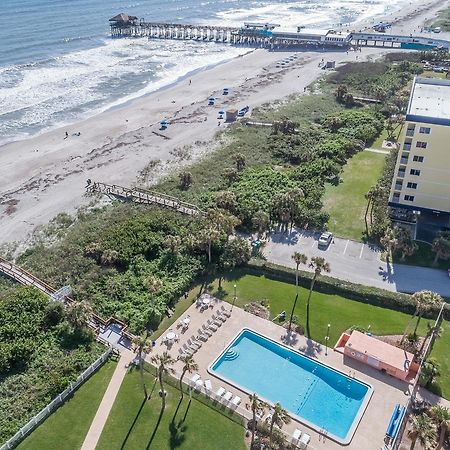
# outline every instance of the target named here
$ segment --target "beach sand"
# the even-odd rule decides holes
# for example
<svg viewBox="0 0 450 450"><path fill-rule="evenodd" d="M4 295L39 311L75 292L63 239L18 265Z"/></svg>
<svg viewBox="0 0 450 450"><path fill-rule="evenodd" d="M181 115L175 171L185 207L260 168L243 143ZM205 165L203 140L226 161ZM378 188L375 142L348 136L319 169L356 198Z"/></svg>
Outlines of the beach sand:
<svg viewBox="0 0 450 450"><path fill-rule="evenodd" d="M45 224L60 212L74 213L78 207L91 201L84 194L87 179L128 186L135 185L147 166L145 178L148 183L156 182L162 177L214 149L216 132L226 126L222 123L218 126L217 114L220 109L248 106L252 108L294 95L301 95L304 89L324 72L318 66L321 60L334 60L338 63L359 60L380 55L390 50L384 49L368 48L358 52L284 52L271 52L262 49L251 50L245 55L206 70L199 71L174 85L78 123L0 147L0 244L15 241L27 242L36 226ZM394 15L399 20L392 32L413 33L422 25L426 17L430 18L448 3L431 1L420 6L412 4ZM297 57L287 66L277 68L275 64L290 55ZM166 119L171 123L166 131L159 132L159 121ZM212 95L218 98L215 107L207 106L207 98ZM224 87L231 89L228 96L221 95ZM395 17L385 17L392 21ZM442 33L439 37L448 38Z"/></svg>

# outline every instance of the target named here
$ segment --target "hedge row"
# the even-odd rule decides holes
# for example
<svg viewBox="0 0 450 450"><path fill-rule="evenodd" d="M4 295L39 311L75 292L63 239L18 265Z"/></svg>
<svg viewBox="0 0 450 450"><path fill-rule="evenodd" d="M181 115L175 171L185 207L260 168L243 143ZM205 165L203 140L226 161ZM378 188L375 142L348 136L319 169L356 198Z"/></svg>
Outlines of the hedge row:
<svg viewBox="0 0 450 450"><path fill-rule="evenodd" d="M415 306L410 294L389 291L374 287L365 286L334 278L327 276L320 276L316 281L314 289L322 293L339 295L343 297L364 303L403 312L412 315L415 310ZM248 271L256 275L263 275L271 279L291 283L295 283L295 269L282 266L258 259L253 259L247 264ZM309 289L313 274L310 272L299 270L299 285ZM439 310L431 310L423 316L435 320ZM445 320L450 320L450 305L446 304L443 316Z"/></svg>

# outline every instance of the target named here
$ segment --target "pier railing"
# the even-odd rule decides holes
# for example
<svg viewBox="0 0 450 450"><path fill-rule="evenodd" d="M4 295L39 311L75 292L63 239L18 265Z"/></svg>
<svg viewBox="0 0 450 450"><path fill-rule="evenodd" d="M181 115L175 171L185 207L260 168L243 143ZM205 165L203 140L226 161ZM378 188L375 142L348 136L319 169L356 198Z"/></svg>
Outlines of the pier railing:
<svg viewBox="0 0 450 450"><path fill-rule="evenodd" d="M89 193L99 193L103 194L127 201L131 201L135 203L154 205L168 208L187 215L196 216L202 216L206 213L195 205L182 201L175 197L165 194L153 191L136 188L128 188L117 185L112 185L100 182L93 182L86 188Z"/></svg>

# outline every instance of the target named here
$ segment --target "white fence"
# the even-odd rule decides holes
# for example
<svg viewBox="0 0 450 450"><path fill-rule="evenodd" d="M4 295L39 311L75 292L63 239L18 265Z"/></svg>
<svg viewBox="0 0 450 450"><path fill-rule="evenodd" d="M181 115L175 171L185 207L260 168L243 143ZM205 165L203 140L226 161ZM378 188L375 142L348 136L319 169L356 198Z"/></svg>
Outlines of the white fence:
<svg viewBox="0 0 450 450"><path fill-rule="evenodd" d="M54 411L83 383L101 366L107 361L114 349L110 348L103 354L77 378L75 382L71 383L68 387L55 398L44 408L37 414L12 437L7 442L3 444L0 450L9 450L14 448L29 434L44 420Z"/></svg>

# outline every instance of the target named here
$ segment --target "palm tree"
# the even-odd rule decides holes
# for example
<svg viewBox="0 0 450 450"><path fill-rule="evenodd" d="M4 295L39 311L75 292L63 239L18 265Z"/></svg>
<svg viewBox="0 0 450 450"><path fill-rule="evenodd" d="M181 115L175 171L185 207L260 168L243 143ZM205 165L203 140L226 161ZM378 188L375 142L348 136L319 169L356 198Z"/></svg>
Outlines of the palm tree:
<svg viewBox="0 0 450 450"><path fill-rule="evenodd" d="M432 263L436 264L440 258L445 260L450 258L450 240L443 236L439 236L434 239L434 240L432 244L432 250L435 254L434 262Z"/></svg>
<svg viewBox="0 0 450 450"><path fill-rule="evenodd" d="M246 160L244 155L242 153L238 153L234 155L234 159L236 164L236 167L237 171L240 171L244 169L246 164Z"/></svg>
<svg viewBox="0 0 450 450"><path fill-rule="evenodd" d="M407 433L408 437L411 439L411 443L410 450L413 450L417 441L419 441L424 448L428 448L431 442L435 442L436 434L434 425L432 421L428 416L424 414L414 415L410 417L410 427Z"/></svg>
<svg viewBox="0 0 450 450"><path fill-rule="evenodd" d="M417 320L414 332L416 335L420 320L424 313L430 310L435 308L439 308L442 304L443 300L441 296L437 293L430 291L424 290L419 292L414 293L411 297L414 302L416 306L415 312L408 323L400 342L402 344L407 333L407 331L411 323L417 315Z"/></svg>
<svg viewBox="0 0 450 450"><path fill-rule="evenodd" d="M439 367L436 361L430 359L425 362L422 366L419 377L420 384L425 388L429 388L439 374Z"/></svg>
<svg viewBox="0 0 450 450"><path fill-rule="evenodd" d="M198 370L198 365L195 361L192 355L185 355L187 356L182 356L180 359L183 363L182 373L179 381L180 385L181 399L183 399L184 394L183 390L183 386L182 382L184 377L186 373L191 373Z"/></svg>
<svg viewBox="0 0 450 450"><path fill-rule="evenodd" d="M164 246L169 249L172 254L175 255L179 251L182 244L182 240L180 236L174 235L169 235L165 238L164 242Z"/></svg>
<svg viewBox="0 0 450 450"><path fill-rule="evenodd" d="M264 231L268 230L270 223L270 219L269 214L263 211L259 210L255 214L252 219L252 223L258 230L258 239L260 239Z"/></svg>
<svg viewBox="0 0 450 450"><path fill-rule="evenodd" d="M299 265L302 264L306 264L308 259L307 256L299 252L295 252L292 256L292 259L295 261L296 265L296 294L295 298L290 317L288 330L290 333L291 329L294 312L298 298L299 292L298 279Z"/></svg>
<svg viewBox="0 0 450 450"><path fill-rule="evenodd" d="M217 240L220 236L220 232L212 227L208 227L201 230L197 237L197 242L201 247L206 249L207 254L208 258L208 262L211 263L212 258L211 253L212 243Z"/></svg>
<svg viewBox="0 0 450 450"><path fill-rule="evenodd" d="M74 301L67 305L66 310L66 315L68 322L72 324L76 329L83 329L87 324L92 314L92 309L89 303L83 300L81 301Z"/></svg>
<svg viewBox="0 0 450 450"><path fill-rule="evenodd" d="M365 219L366 233L368 237L369 235L368 223L367 218L370 206L374 198L375 186L372 186L369 190L365 195L365 199L367 200L367 204L365 212L364 221Z"/></svg>
<svg viewBox="0 0 450 450"><path fill-rule="evenodd" d="M434 405L429 409L428 413L433 421L436 425L438 429L439 433L439 440L438 444L434 450L438 450L442 448L447 433L450 429L450 410L447 408L440 405Z"/></svg>
<svg viewBox="0 0 450 450"><path fill-rule="evenodd" d="M309 325L310 309L310 301L313 290L317 277L323 272L330 272L330 267L329 263L327 263L325 259L321 257L312 257L309 266L314 269L314 274L311 283L307 301L307 312L306 323L307 335L310 339L310 329Z"/></svg>
<svg viewBox="0 0 450 450"><path fill-rule="evenodd" d="M133 343L136 348L137 353L139 362L139 366L141 382L143 387L145 399L148 399L148 393L147 388L144 377L144 366L145 354L151 353L152 347L152 341L150 340L146 331L145 331L139 336L135 336Z"/></svg>
<svg viewBox="0 0 450 450"><path fill-rule="evenodd" d="M159 355L155 355L151 360L152 363L157 366L157 374L160 385L160 392L162 400L162 410L166 409L165 408L165 399L166 393L164 389L163 378L164 374L171 373L175 371L170 367L176 362L170 355L166 350L165 352Z"/></svg>
<svg viewBox="0 0 450 450"><path fill-rule="evenodd" d="M235 210L236 206L236 198L235 194L231 191L221 191L216 194L216 203L217 207L233 212Z"/></svg>
<svg viewBox="0 0 450 450"><path fill-rule="evenodd" d="M390 256L392 252L393 252L397 245L397 241L393 228L389 227L390 228L387 228L384 234L381 238L380 241L381 245L385 248L387 253L386 258L388 264L389 262Z"/></svg>
<svg viewBox="0 0 450 450"><path fill-rule="evenodd" d="M254 445L254 441L256 428L256 414L263 410L266 405L263 401L262 402L256 393L249 395L249 397L251 410L252 412L252 433L250 449L252 450Z"/></svg>
<svg viewBox="0 0 450 450"><path fill-rule="evenodd" d="M179 174L179 181L181 189L186 190L193 184L193 176L191 172L187 171L184 171Z"/></svg>
<svg viewBox="0 0 450 450"><path fill-rule="evenodd" d="M291 420L286 410L282 408L281 403L276 403L274 408L270 425L269 436L269 444L268 446L270 450L272 448L273 432L274 424L281 428L283 424L288 424Z"/></svg>
<svg viewBox="0 0 450 450"><path fill-rule="evenodd" d="M421 346L417 353L418 356L422 355L422 353L424 349L426 343L431 337L433 335L437 338L441 337L443 332L443 328L438 325L431 324L428 321L427 326L427 331L426 335L422 341Z"/></svg>

